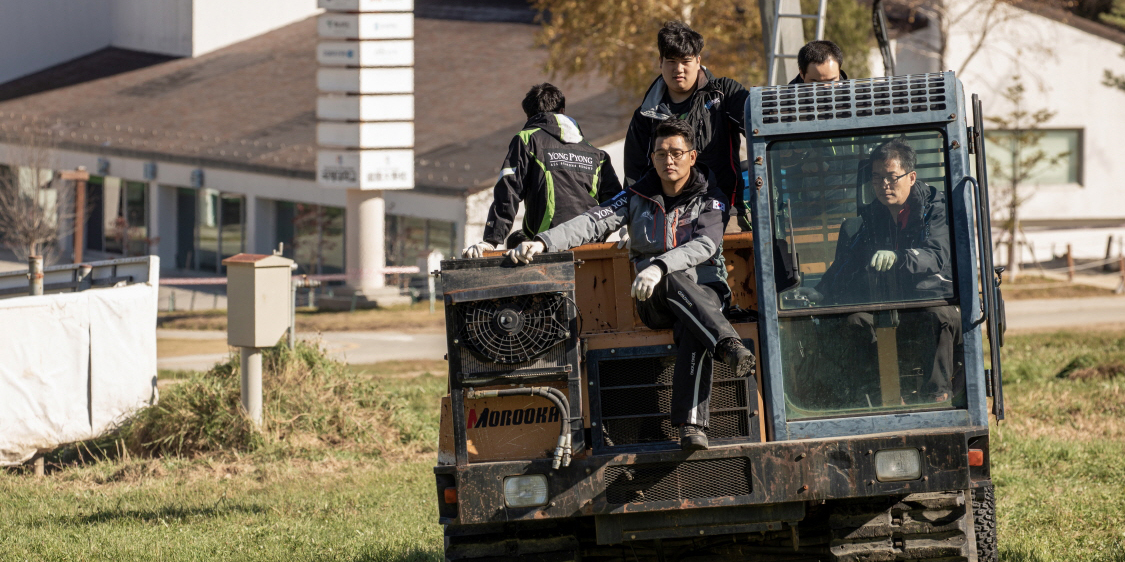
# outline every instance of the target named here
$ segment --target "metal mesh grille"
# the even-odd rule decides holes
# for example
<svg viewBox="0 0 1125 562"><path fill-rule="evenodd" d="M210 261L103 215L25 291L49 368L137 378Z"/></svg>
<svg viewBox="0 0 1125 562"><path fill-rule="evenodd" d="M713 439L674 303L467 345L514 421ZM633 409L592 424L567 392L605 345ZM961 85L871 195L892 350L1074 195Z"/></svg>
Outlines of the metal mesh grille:
<svg viewBox="0 0 1125 562"><path fill-rule="evenodd" d="M672 390L671 386L649 386L651 387L603 389L601 394L602 402L601 413L603 417L637 415L670 411ZM715 409L739 408L747 406L746 385L743 380L713 381L710 408Z"/></svg>
<svg viewBox="0 0 1125 562"><path fill-rule="evenodd" d="M506 365L527 362L541 355L568 336L565 301L560 294L541 293L507 298L473 301L461 306L459 311L462 319L461 334L469 348L497 363Z"/></svg>
<svg viewBox="0 0 1125 562"><path fill-rule="evenodd" d="M948 92L944 75L939 73L863 79L836 83L815 83L761 88L761 115L763 124L770 124L857 118L934 111L944 111L953 104L952 92Z"/></svg>
<svg viewBox="0 0 1125 562"><path fill-rule="evenodd" d="M671 386L675 362L675 356L650 356L644 357L599 360L598 365L600 416L603 430L603 443L607 447L678 441L678 434L671 424ZM724 363L715 362L710 407L709 438L734 438L750 436L749 414L751 394L747 379L739 377Z"/></svg>
<svg viewBox="0 0 1125 562"><path fill-rule="evenodd" d="M678 434L671 425L670 415L663 415L603 420L604 434L613 444L607 446L616 446L645 443L674 441L678 439ZM745 437L749 435L749 421L745 410L722 412L711 412L709 426L706 432L710 439Z"/></svg>
<svg viewBox="0 0 1125 562"><path fill-rule="evenodd" d="M599 380L602 388L655 384L671 385L673 377L675 360L675 356L658 356L621 359L600 360L599 365ZM726 364L715 361L713 371L713 380L734 379L734 373Z"/></svg>
<svg viewBox="0 0 1125 562"><path fill-rule="evenodd" d="M611 466L606 469L606 498L609 503L620 504L750 495L751 491L750 461L743 457L673 463L656 463L625 466Z"/></svg>

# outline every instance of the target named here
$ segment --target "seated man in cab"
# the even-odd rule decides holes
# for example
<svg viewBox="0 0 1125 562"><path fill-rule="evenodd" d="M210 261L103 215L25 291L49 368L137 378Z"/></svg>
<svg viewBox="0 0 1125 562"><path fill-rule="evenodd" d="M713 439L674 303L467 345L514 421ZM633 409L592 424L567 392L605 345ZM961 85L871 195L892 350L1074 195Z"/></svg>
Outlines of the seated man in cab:
<svg viewBox="0 0 1125 562"><path fill-rule="evenodd" d="M622 189L607 152L593 146L583 135L576 121L565 114L565 98L560 89L546 82L532 87L522 100L522 107L528 119L523 128L512 140L498 180L494 188L494 201L490 207L482 241L465 248L461 257L475 258L503 243L510 249L552 226L557 226L618 194ZM521 202L526 206L522 228L509 235Z"/></svg>
<svg viewBox="0 0 1125 562"><path fill-rule="evenodd" d="M875 200L860 207L856 217L845 220L840 228L834 260L814 289L803 287L796 291L817 305L840 305L944 300L953 297L950 236L944 191L917 179L917 152L900 137L877 147L870 156L871 180ZM955 364L954 350L961 340L961 316L958 306L941 305L919 308L906 307L890 316L889 327L896 327L899 335L920 344L904 350L907 361L912 352L922 366L924 382L920 391L922 402L942 402L950 398L958 370ZM858 312L848 316L839 346L855 356L841 362L861 368L877 363L877 320L872 312Z"/></svg>
<svg viewBox="0 0 1125 562"><path fill-rule="evenodd" d="M755 357L744 345L722 311L729 305L730 294L722 251L725 196L709 182L707 169L696 165L695 134L688 121L672 118L657 127L651 160L656 168L615 198L563 224L545 231L507 253L513 261L529 263L538 252L566 250L599 239L625 225L631 239L630 256L638 273L631 289L640 318L650 329L673 329L678 351L674 370L671 421L678 428L682 450L706 450L713 358L727 363L740 377L753 373Z"/></svg>

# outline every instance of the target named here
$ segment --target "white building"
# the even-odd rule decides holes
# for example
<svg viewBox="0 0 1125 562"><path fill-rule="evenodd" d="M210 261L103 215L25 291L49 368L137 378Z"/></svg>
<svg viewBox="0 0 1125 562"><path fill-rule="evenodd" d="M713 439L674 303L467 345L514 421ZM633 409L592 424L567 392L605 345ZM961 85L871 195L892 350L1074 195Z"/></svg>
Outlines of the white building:
<svg viewBox="0 0 1125 562"><path fill-rule="evenodd" d="M1125 75L1125 60L1122 56L1125 32L1036 2L1026 1L1018 3L966 0L946 0L944 9L926 14L931 24L897 38L898 74L956 69L967 91L981 95L985 116L1006 116L1015 109L1002 93L1018 81L1025 89L1023 108L1031 113L1044 108L1055 114L1042 128L1046 133L1039 147L1050 156L1063 155L1055 165L1043 165L1030 181L1029 198L1019 212L1029 247L1024 249L1023 262L1046 261L1063 254L1068 243L1073 245L1076 257L1104 258L1109 236L1116 238L1111 252L1116 256L1125 230L1125 158L1120 157L1125 143L1125 92L1102 85L1106 70ZM1010 147L990 142L986 150L990 160L1006 161L1012 158ZM944 63L941 67L939 17L950 21ZM990 164L992 191L998 194L1003 188L1002 169ZM1004 217L994 196L994 221ZM986 124L986 128L995 130L996 124Z"/></svg>
<svg viewBox="0 0 1125 562"><path fill-rule="evenodd" d="M94 176L86 193L93 213L85 228L86 259L153 253L165 267L209 274L221 273L221 259L240 252L267 253L281 242L307 273L340 273L347 267L346 191L319 187L316 181L316 0L182 0L156 3L133 0L43 0L4 14L0 27L0 165L27 166L30 152L46 154L53 170L85 166ZM524 0L490 0L467 5L445 0L415 1L415 189L386 193L388 263L411 266L432 248L449 255L480 237L493 187L509 142L525 121L520 102L530 85L548 80L542 69L546 53L534 47L534 14ZM567 94L567 111L580 122L587 137L600 146L623 138L632 107L623 107L604 79L589 76L555 83ZM53 28L50 39L21 30Z"/></svg>

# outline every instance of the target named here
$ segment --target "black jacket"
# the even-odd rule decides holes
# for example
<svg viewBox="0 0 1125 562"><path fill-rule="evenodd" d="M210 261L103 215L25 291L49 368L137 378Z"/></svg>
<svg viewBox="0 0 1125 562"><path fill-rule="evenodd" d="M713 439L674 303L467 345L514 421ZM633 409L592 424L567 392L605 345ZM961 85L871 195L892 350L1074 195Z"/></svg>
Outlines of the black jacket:
<svg viewBox="0 0 1125 562"><path fill-rule="evenodd" d="M681 116L691 123L696 132L695 148L699 153L698 162L709 168L714 175L725 202L729 205L741 200L743 188L740 159L741 134L745 132L744 113L748 91L736 81L729 78L716 78L705 68L701 68L695 91L689 99L691 108ZM650 157L655 139L655 128L664 120L675 117L666 100L667 87L662 77L657 78L647 92L644 100L634 113L627 134L624 150L626 186L636 182L653 168Z"/></svg>
<svg viewBox="0 0 1125 562"><path fill-rule="evenodd" d="M699 284L725 283L727 276L722 250L726 205L719 199L723 196L710 183L708 169L698 166L693 168L690 180L672 206L668 206L659 177L654 173L648 174L617 197L560 226L539 234L537 238L545 243L548 252L563 251L579 245L599 240L624 225L628 225L630 257L638 272L655 263L667 274L677 271L685 271Z"/></svg>
<svg viewBox="0 0 1125 562"><path fill-rule="evenodd" d="M825 273L816 288L829 304L845 304L947 298L952 296L951 240L944 192L918 180L912 187L908 201L909 211L905 228L900 228L883 204L876 200L860 208L858 216L845 220L840 229L833 264ZM889 272L876 272L868 266L878 250L895 251L896 259Z"/></svg>
<svg viewBox="0 0 1125 562"><path fill-rule="evenodd" d="M490 208L483 239L494 245L502 244L510 232L521 201L525 204L523 231L528 238L566 221L611 198L621 191L621 184L611 164L609 155L585 140L576 122L564 114L544 113L532 117L512 140L499 178L494 188L494 201Z"/></svg>

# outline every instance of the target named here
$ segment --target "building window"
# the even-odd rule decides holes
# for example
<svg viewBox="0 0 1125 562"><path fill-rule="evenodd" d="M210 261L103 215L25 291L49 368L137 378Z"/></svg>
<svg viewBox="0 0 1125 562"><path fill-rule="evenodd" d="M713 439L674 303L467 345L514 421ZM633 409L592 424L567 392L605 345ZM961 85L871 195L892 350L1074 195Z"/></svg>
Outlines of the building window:
<svg viewBox="0 0 1125 562"><path fill-rule="evenodd" d="M985 132L985 143L989 164L990 178L999 182L1010 181L1013 169L1017 169L1021 174L1030 174L1021 181L1027 184L1082 184L1082 157L1083 131L1079 129L1039 129L1031 134L1041 136L1036 144L1034 137L1024 141L1024 145L1017 156L1019 138L1013 131L991 130ZM1035 161L1036 153L1041 153L1042 157ZM1021 170L1029 166L1031 170Z"/></svg>
<svg viewBox="0 0 1125 562"><path fill-rule="evenodd" d="M388 265L416 266L419 259L427 255L434 250L440 251L447 258L453 255L453 250L456 243L456 226L453 222L394 215L386 215L386 259Z"/></svg>
<svg viewBox="0 0 1125 562"><path fill-rule="evenodd" d="M86 249L127 256L147 255L149 251L147 231L147 197L148 183L124 181L119 178L92 176L87 183L87 209L89 213L86 226Z"/></svg>
<svg viewBox="0 0 1125 562"><path fill-rule="evenodd" d="M297 262L299 274L321 274L344 273L345 264L344 223L345 212L343 208L279 201L277 205L277 240L285 245L283 255Z"/></svg>
<svg viewBox="0 0 1125 562"><path fill-rule="evenodd" d="M223 194L216 190L203 188L199 191L195 248L198 255L198 269L222 273L221 260L242 252L244 236L244 224L245 208L243 195Z"/></svg>

